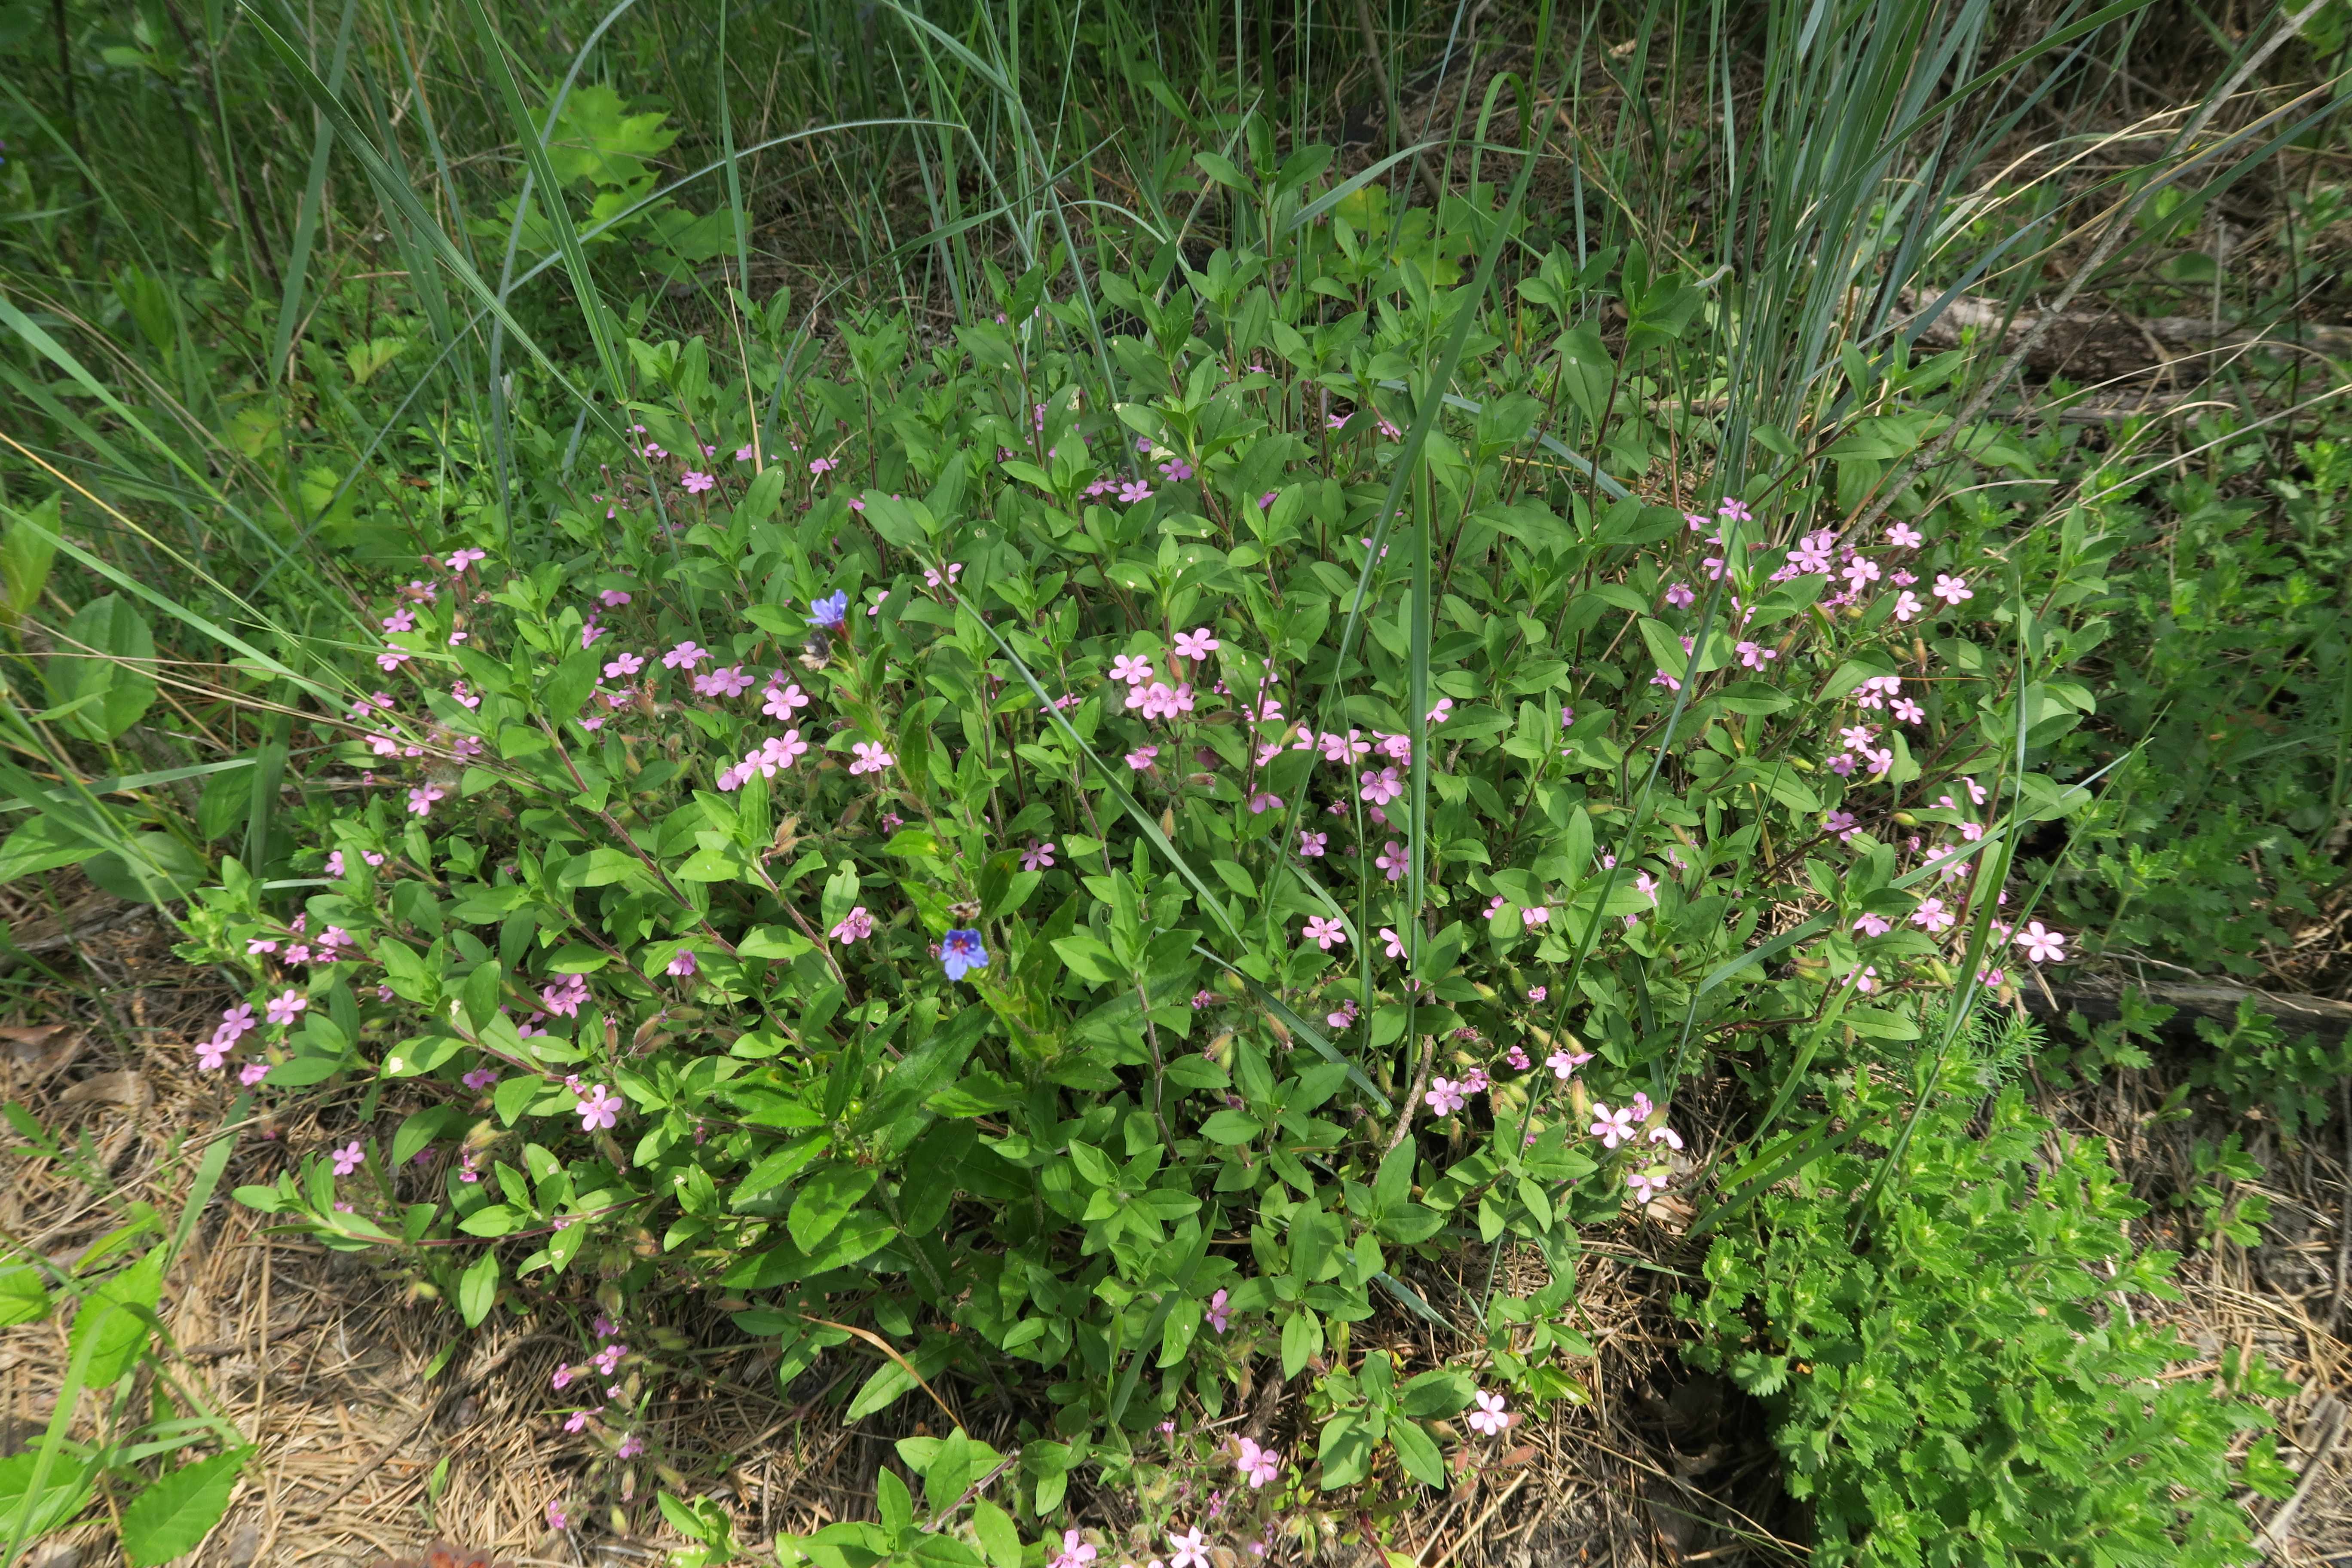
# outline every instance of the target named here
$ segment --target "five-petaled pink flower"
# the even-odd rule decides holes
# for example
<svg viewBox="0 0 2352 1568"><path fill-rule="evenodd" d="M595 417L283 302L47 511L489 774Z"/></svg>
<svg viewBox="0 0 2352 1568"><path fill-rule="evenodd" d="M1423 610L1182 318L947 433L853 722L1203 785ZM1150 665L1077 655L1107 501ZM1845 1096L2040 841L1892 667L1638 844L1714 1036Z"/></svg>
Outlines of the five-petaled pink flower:
<svg viewBox="0 0 2352 1568"><path fill-rule="evenodd" d="M607 679L617 679L633 676L644 668L645 658L638 654L623 652L603 666L603 675Z"/></svg>
<svg viewBox="0 0 2352 1568"><path fill-rule="evenodd" d="M1110 673L1112 679L1124 681L1132 687L1150 679L1153 672L1152 662L1148 658L1138 656L1118 655L1114 657Z"/></svg>
<svg viewBox="0 0 2352 1568"><path fill-rule="evenodd" d="M700 494L712 489L716 482L712 475L689 468L681 475L681 485L689 494Z"/></svg>
<svg viewBox="0 0 2352 1568"><path fill-rule="evenodd" d="M1393 960L1402 960L1406 955L1406 950L1398 933L1392 928L1381 927L1377 933L1383 942L1387 956Z"/></svg>
<svg viewBox="0 0 2352 1568"><path fill-rule="evenodd" d="M1964 601L1973 597L1973 592L1968 586L1964 578L1938 573L1932 593L1955 607Z"/></svg>
<svg viewBox="0 0 2352 1568"><path fill-rule="evenodd" d="M1475 1431L1489 1436L1501 1433L1510 1424L1504 1395L1482 1392L1476 1395L1476 1406L1466 1417L1467 1424Z"/></svg>
<svg viewBox="0 0 2352 1568"><path fill-rule="evenodd" d="M698 647L690 638L681 642L663 656L664 668L693 669L703 660L710 657L710 650Z"/></svg>
<svg viewBox="0 0 2352 1568"><path fill-rule="evenodd" d="M1423 1099L1436 1116L1446 1116L1456 1112L1466 1104L1466 1085L1443 1078L1434 1078Z"/></svg>
<svg viewBox="0 0 2352 1568"><path fill-rule="evenodd" d="M1924 535L1906 522L1898 521L1891 526L1888 531L1888 542L1895 548L1909 549L1917 547L1924 540Z"/></svg>
<svg viewBox="0 0 2352 1568"><path fill-rule="evenodd" d="M1210 1568L1210 1561L1206 1549L1206 1542L1201 1531L1196 1527L1183 1534L1171 1533L1170 1542L1171 1552L1170 1568Z"/></svg>
<svg viewBox="0 0 2352 1568"><path fill-rule="evenodd" d="M1367 769L1360 774L1360 797L1376 806L1383 805L1403 794L1403 784L1395 767L1388 766L1375 772Z"/></svg>
<svg viewBox="0 0 2352 1568"><path fill-rule="evenodd" d="M879 773L892 764L896 758L879 742L871 743L860 742L853 743L854 759L847 771L853 774Z"/></svg>
<svg viewBox="0 0 2352 1568"><path fill-rule="evenodd" d="M864 905L855 907L831 928L829 933L837 943L846 946L871 936L874 927L872 916Z"/></svg>
<svg viewBox="0 0 2352 1568"><path fill-rule="evenodd" d="M265 1006L268 1024L279 1026L289 1025L309 1005L307 997L289 987L278 996L269 999Z"/></svg>
<svg viewBox="0 0 2352 1568"><path fill-rule="evenodd" d="M1084 1541L1078 1529L1065 1529L1061 1552L1050 1560L1049 1568L1086 1568L1097 1555L1097 1548Z"/></svg>
<svg viewBox="0 0 2352 1568"><path fill-rule="evenodd" d="M1205 661L1210 654L1222 647L1221 643L1213 634L1211 628L1204 626L1190 632L1177 632L1174 640L1174 657L1198 661Z"/></svg>
<svg viewBox="0 0 2352 1568"><path fill-rule="evenodd" d="M1312 832L1302 829L1299 836L1298 854L1303 858L1319 858L1327 854L1328 834Z"/></svg>
<svg viewBox="0 0 2352 1568"><path fill-rule="evenodd" d="M1205 1310L1205 1318L1214 1331L1223 1335L1228 1329L1231 1310L1227 1290L1221 1289L1213 1293Z"/></svg>
<svg viewBox="0 0 2352 1568"><path fill-rule="evenodd" d="M583 1132L610 1129L615 1125L617 1112L624 1103L621 1097L608 1090L603 1084L592 1086L576 1108L582 1119Z"/></svg>
<svg viewBox="0 0 2352 1568"><path fill-rule="evenodd" d="M464 572L470 563L487 559L487 552L481 550L470 548L461 548L447 558L446 563L448 570L454 574Z"/></svg>
<svg viewBox="0 0 2352 1568"><path fill-rule="evenodd" d="M1281 1461L1277 1451L1261 1447L1250 1438L1241 1438L1237 1462L1239 1470L1253 1489L1261 1489L1277 1478L1280 1472Z"/></svg>
<svg viewBox="0 0 2352 1568"><path fill-rule="evenodd" d="M1022 855L1023 868L1026 871L1038 871L1055 867L1055 846L1050 840L1041 844L1033 840Z"/></svg>
<svg viewBox="0 0 2352 1568"><path fill-rule="evenodd" d="M2061 933L2046 929L2039 920L2029 922L2028 926L2014 938L2017 944L2024 948L2028 960L2035 963L2064 962L2066 957L2063 947L2066 938Z"/></svg>
<svg viewBox="0 0 2352 1568"><path fill-rule="evenodd" d="M1339 919L1311 916L1306 921L1303 931L1303 940L1315 942L1325 952L1337 945L1344 945L1348 940L1343 924Z"/></svg>
<svg viewBox="0 0 2352 1568"><path fill-rule="evenodd" d="M1919 926L1932 934L1937 934L1951 928L1956 922L1956 916L1948 909L1940 899L1930 898L1923 901L1910 918L1912 923Z"/></svg>
<svg viewBox="0 0 2352 1568"><path fill-rule="evenodd" d="M362 1146L359 1141L354 1140L346 1146L332 1151L333 1173L338 1178L351 1174L364 1160Z"/></svg>
<svg viewBox="0 0 2352 1568"><path fill-rule="evenodd" d="M1138 772L1144 771L1153 766L1158 752L1157 746L1144 746L1126 754L1125 760L1131 769Z"/></svg>
<svg viewBox="0 0 2352 1568"><path fill-rule="evenodd" d="M1604 1148L1612 1149L1633 1137L1633 1124L1637 1119L1631 1108L1612 1110L1603 1102L1596 1102L1593 1106L1594 1120L1590 1126L1590 1132L1601 1140Z"/></svg>
<svg viewBox="0 0 2352 1568"><path fill-rule="evenodd" d="M1663 1171L1654 1173L1638 1170L1628 1173L1628 1184L1635 1203L1646 1205L1663 1193L1667 1185L1668 1174Z"/></svg>
<svg viewBox="0 0 2352 1568"><path fill-rule="evenodd" d="M1383 871L1390 881L1402 880L1409 865L1407 852L1397 840L1386 840L1382 849L1375 858L1375 865Z"/></svg>
<svg viewBox="0 0 2352 1568"><path fill-rule="evenodd" d="M1556 1050L1546 1058L1546 1063L1554 1072L1556 1079L1564 1081L1571 1076L1575 1068L1591 1058L1591 1052L1570 1052L1562 1048Z"/></svg>

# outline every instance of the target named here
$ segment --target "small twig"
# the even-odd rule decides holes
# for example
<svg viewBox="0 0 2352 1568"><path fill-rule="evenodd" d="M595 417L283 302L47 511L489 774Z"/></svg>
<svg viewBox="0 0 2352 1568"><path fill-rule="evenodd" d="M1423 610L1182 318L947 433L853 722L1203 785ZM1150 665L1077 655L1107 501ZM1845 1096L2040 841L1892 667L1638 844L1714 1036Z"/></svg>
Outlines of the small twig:
<svg viewBox="0 0 2352 1568"><path fill-rule="evenodd" d="M1432 1039L1423 1054L1416 1077L1403 1102L1397 1123L1383 1152L1392 1151L1402 1143L1409 1133L1415 1106L1420 1103L1436 1052L1435 1041Z"/></svg>

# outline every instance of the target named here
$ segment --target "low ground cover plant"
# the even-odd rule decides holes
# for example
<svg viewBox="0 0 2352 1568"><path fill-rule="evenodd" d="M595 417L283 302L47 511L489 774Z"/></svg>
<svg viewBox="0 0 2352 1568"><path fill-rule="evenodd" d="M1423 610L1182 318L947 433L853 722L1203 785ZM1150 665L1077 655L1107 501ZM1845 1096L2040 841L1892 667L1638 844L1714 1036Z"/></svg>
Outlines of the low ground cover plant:
<svg viewBox="0 0 2352 1568"><path fill-rule="evenodd" d="M344 1247L388 1251L468 1321L597 1297L608 1307L555 1391L591 1451L625 1463L659 1354L614 1304L680 1284L713 1291L797 1373L857 1334L888 1344L846 1409L868 1415L949 1373L1027 1385L1058 1414L1021 1453L1014 1513L1051 1520L1074 1470L1164 1465L1162 1429L1227 1411L1245 1376L1307 1378L1308 1429L1236 1457L1253 1485L1442 1484L1467 1447L1578 1389L1571 1270L1583 1227L1689 1208L1682 1098L1710 1066L1751 1077L1773 1122L1867 1051L1926 1050L1927 1018L1998 994L2070 943L2004 882L2019 824L2063 816L2088 796L2031 765L2091 704L2069 671L2099 632L2068 609L2097 595L2107 542L2083 510L2049 520L1962 502L1850 537L1802 476L1678 504L1595 480L1574 462L1622 378L1672 347L1700 298L1635 255L1551 260L1500 315L1396 262L1378 311L1321 310L1318 279L1363 286L1344 217L1278 276L1246 252L1094 282L1126 317L1109 379L1052 329L1085 310L1031 274L927 357L885 316L843 335L855 379L803 378L772 425L752 425L715 387L705 342L628 343L639 381L622 440L582 455L375 585L348 711L310 718L331 742L291 888L269 889L232 858L191 908L194 950L249 977L201 1060L268 1097L366 1078L406 1114L388 1141L355 1133L239 1197ZM1551 1259L1557 1285L1535 1298L1482 1292L1486 1343L1415 1375L1349 1344L1376 1309L1429 1313L1413 1261L1525 1243ZM1466 343L1462 408L1434 404L1449 331ZM1141 1521L1150 1539L1217 1531L1197 1504ZM1592 322L1601 299L1625 300L1633 326L1613 352ZM1831 1113L1804 1135L1839 1144L1863 1124Z"/></svg>
<svg viewBox="0 0 2352 1568"><path fill-rule="evenodd" d="M1199 113L1132 48L1072 26L1062 68L1108 47L1192 142L1136 156L1133 201L1066 205L1060 161L1002 68L1035 41L865 7L851 75L912 38L898 110L850 129L919 170L930 230L858 233L868 269L809 299L758 289L727 70L722 12L706 190L673 146L697 118L580 76L619 14L546 19L586 37L542 114L489 7L473 5L492 148L520 143L530 184L489 186L441 140L480 104L412 115L405 40L325 52L289 16L237 16L268 76L319 116L299 236L354 190L375 201L338 281L239 296L226 238L196 272L109 262L92 310L0 304L48 447L0 457L9 877L73 866L116 895L185 905L185 953L243 990L187 1061L259 1129L329 1121L235 1197L478 1326L516 1319L577 1341L541 1396L572 1480L542 1503L551 1530L675 1531L688 1568L745 1550L655 1413L698 1368L679 1301L723 1315L797 1405L910 1425L862 1521L772 1544L786 1563L1196 1568L1388 1542L1414 1502L1524 1457L1525 1426L1590 1394L1577 1265L1598 1231L1695 1261L1691 1354L1763 1401L1825 1562L2240 1561L2249 1539L2233 1493L2282 1479L2248 1402L2280 1389L2252 1364L2209 1377L2132 1314L2167 1279L2108 1170L2007 1090L2027 1045L1990 1026L2086 951L2264 963L2326 911L2345 752L2315 742L2345 668L2324 443L2263 509L2261 444L2225 422L2203 479L2041 419L1989 419L1986 347L1928 353L1908 300L1969 288L2034 293L2022 240L2078 195L1973 174L2069 75L2018 69L2105 25L2077 18L1990 73L1984 14L1767 8L1763 98L1724 111L1740 138L1621 136L1529 220L1531 160L1504 153L1513 105L1548 106L1551 12L1529 20L1536 80L1496 74L1444 173L1402 138L1366 169L1255 104ZM167 1371L158 1223L140 1215L75 1266L0 1272L26 1321L78 1298L77 1335L110 1334L106 1440L68 1441L77 1393L0 1502L19 1537L135 1489L142 1557L209 1529L251 1453L229 1425L138 1394ZM2304 1128L2343 1063L2244 1015L2196 1081ZM79 165L16 163L6 254L75 264ZM2112 230L2178 237L2199 210L2136 173L2088 187ZM1003 108L994 209L971 209L969 84ZM2076 1065L2136 1064L2154 1015L2132 1002ZM2262 1200L2198 1186L2210 1235L2242 1246ZM1010 1414L995 1447L956 1425L946 1381ZM1648 22L1602 74L1646 102ZM884 268L940 312L865 308ZM1706 242L1684 236L1694 182L1721 199ZM1407 1360L1396 1324L1433 1331L1434 1359ZM2234 1142L2200 1176L2247 1177Z"/></svg>

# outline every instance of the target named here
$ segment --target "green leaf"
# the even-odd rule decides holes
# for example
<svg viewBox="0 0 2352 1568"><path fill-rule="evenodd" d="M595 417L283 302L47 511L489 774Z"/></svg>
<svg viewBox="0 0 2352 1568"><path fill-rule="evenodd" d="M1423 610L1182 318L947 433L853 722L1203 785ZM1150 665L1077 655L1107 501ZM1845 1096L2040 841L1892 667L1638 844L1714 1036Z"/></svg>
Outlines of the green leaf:
<svg viewBox="0 0 2352 1568"><path fill-rule="evenodd" d="M495 1249L486 1248L481 1257L467 1268L460 1278L457 1299L463 1319L467 1327L478 1327L486 1318L495 1301L500 1271Z"/></svg>
<svg viewBox="0 0 2352 1568"><path fill-rule="evenodd" d="M38 1269L27 1265L0 1268L0 1327L14 1326L41 1320L48 1315L52 1303Z"/></svg>
<svg viewBox="0 0 2352 1568"><path fill-rule="evenodd" d="M157 688L152 677L155 653L152 629L129 599L110 593L84 606L58 635L59 652L47 662L47 681L52 704L75 710L59 722L71 733L93 742L111 742L137 722L155 699Z"/></svg>
<svg viewBox="0 0 2352 1568"><path fill-rule="evenodd" d="M152 1568L192 1552L224 1515L247 1454L236 1451L183 1466L139 1493L121 1512L121 1538L125 1554L133 1568Z"/></svg>
<svg viewBox="0 0 2352 1568"><path fill-rule="evenodd" d="M148 1342L149 1330L141 1311L152 1314L158 1304L164 1256L159 1247L99 1285L81 1303L69 1333L69 1352L77 1354L86 1342L91 1346L85 1382L92 1390L110 1386L135 1364Z"/></svg>
<svg viewBox="0 0 2352 1568"><path fill-rule="evenodd" d="M1389 1425L1388 1438L1406 1473L1425 1485L1434 1487L1444 1485L1447 1478L1442 1452L1428 1433L1417 1424L1409 1420L1393 1420Z"/></svg>
<svg viewBox="0 0 2352 1568"><path fill-rule="evenodd" d="M794 1244L805 1253L815 1255L824 1242L835 1233L863 1196L874 1187L878 1173L875 1167L836 1164L824 1168L803 1184L790 1212L787 1226Z"/></svg>
<svg viewBox="0 0 2352 1568"><path fill-rule="evenodd" d="M94 1462L58 1455L37 1499L32 1501L29 1519L23 1521L22 1534L29 1540L46 1535L77 1515L89 1500L96 1467ZM0 1532L12 1532L18 1523L42 1456L37 1450L0 1459Z"/></svg>

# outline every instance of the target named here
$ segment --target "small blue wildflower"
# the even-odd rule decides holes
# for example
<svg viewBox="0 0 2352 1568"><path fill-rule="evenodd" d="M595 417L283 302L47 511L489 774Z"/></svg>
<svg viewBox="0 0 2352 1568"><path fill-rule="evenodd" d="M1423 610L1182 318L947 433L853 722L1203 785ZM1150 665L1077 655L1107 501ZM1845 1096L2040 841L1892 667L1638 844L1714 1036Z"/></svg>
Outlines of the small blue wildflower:
<svg viewBox="0 0 2352 1568"><path fill-rule="evenodd" d="M985 968L989 961L982 942L982 933L976 929L950 930L941 940L941 960L950 981L961 981L970 971Z"/></svg>
<svg viewBox="0 0 2352 1568"><path fill-rule="evenodd" d="M811 605L813 612L807 622L810 626L828 628L837 628L845 626L847 607L847 596L845 591L837 591L828 597L813 600Z"/></svg>

